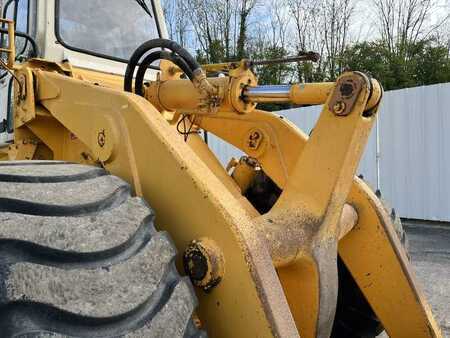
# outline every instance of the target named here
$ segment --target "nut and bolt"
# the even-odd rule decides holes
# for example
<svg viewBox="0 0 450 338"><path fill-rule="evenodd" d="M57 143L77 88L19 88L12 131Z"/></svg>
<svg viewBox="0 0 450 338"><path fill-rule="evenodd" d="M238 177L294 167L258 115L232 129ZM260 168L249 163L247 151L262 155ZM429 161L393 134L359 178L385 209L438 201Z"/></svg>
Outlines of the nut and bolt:
<svg viewBox="0 0 450 338"><path fill-rule="evenodd" d="M345 116L349 115L355 103L357 96L360 91L361 87L359 82L353 78L348 77L339 80L337 85L338 90L335 92L334 97L330 104L329 108L335 115L340 116Z"/></svg>
<svg viewBox="0 0 450 338"><path fill-rule="evenodd" d="M220 283L224 275L225 267L224 257L222 251L212 239L206 238L201 238L190 243L184 253L183 258L183 263L186 274L188 275L195 286L202 288L205 292L209 292Z"/></svg>
<svg viewBox="0 0 450 338"><path fill-rule="evenodd" d="M262 139L263 137L261 132L259 131L252 131L249 136L248 139L248 147L253 150L257 150L259 147L262 141Z"/></svg>
<svg viewBox="0 0 450 338"><path fill-rule="evenodd" d="M102 130L98 133L97 142L98 140L98 144L102 149L105 146L106 140L105 130L104 129Z"/></svg>
<svg viewBox="0 0 450 338"><path fill-rule="evenodd" d="M333 106L333 110L334 114L339 115L343 115L345 114L346 106L345 102L341 101L337 101Z"/></svg>

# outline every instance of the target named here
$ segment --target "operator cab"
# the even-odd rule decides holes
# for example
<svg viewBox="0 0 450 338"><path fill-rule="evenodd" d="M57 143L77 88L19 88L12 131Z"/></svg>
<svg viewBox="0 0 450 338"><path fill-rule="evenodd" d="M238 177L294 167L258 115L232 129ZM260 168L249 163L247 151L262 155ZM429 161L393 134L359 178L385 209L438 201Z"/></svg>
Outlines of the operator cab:
<svg viewBox="0 0 450 338"><path fill-rule="evenodd" d="M71 0L6 0L1 12L2 18L15 20L17 36L21 31L26 37L16 36L17 62L24 61L31 57L40 57L49 61L60 62L67 60L75 67L90 70L100 71L111 74L123 75L129 58L139 45L148 40L167 36L165 25L159 0L91 0L87 1ZM11 98L13 83L9 74L0 68L0 143L11 140L13 127ZM6 42L6 34L1 33L2 48ZM4 24L2 30L7 29Z"/></svg>

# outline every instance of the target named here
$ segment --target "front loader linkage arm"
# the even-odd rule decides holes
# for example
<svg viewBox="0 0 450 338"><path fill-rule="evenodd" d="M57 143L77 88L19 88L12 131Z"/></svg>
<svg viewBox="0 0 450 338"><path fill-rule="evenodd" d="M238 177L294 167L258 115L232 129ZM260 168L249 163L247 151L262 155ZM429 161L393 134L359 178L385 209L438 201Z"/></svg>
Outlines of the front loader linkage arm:
<svg viewBox="0 0 450 338"><path fill-rule="evenodd" d="M382 93L379 83L358 72L345 73L334 83L293 86L285 96L298 103L323 103L323 110L310 138L289 122L273 114L257 110L249 92L256 86L256 79L248 69L234 69L228 77L209 80L221 96L221 105L212 113L195 111L200 98L189 81L172 78L163 72L160 80L148 84L144 98L124 92L100 76L66 66L35 60L24 64L15 72L26 90L26 97L17 104L15 142L8 152L10 160L48 154L52 159L100 163L112 173L131 183L137 195L142 196L155 208L159 228L170 232L179 250L204 250L218 257L220 278L206 293L198 288L200 319L211 337L296 337L309 338L330 336L336 306L337 292L337 254L341 257L386 330L391 337L441 337L441 333L416 283L407 258L394 232L390 217L374 194L355 174L377 112ZM267 214L259 215L246 199L242 198L234 181L221 170L206 145L194 134L187 143L168 122L176 123L179 113L191 115L195 125L217 135L242 150L259 164L264 171L282 190L280 198Z"/></svg>

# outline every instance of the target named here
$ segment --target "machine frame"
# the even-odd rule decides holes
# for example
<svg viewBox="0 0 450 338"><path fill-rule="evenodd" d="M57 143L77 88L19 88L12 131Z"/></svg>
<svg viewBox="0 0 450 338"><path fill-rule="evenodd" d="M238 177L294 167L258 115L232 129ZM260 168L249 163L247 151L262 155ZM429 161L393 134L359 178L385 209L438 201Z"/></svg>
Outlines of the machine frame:
<svg viewBox="0 0 450 338"><path fill-rule="evenodd" d="M441 333L417 284L405 251L395 233L391 219L380 201L365 183L354 176L373 124L383 92L377 81L357 72L344 73L335 83L301 85L292 91L292 99L304 104L323 103L321 116L310 137L278 115L258 110L242 98L243 84L256 86L256 78L244 63L223 79L209 79L222 98L215 112L196 109L203 101L202 93L190 96L198 90L190 81L180 79L172 65L162 62L160 75L149 84L144 98L122 91L123 78L116 63L67 50L54 43L54 0L38 2L38 43L43 45L43 59L32 59L12 67L16 78L14 109L14 143L0 149L0 159L15 160L50 159L99 165L130 183L136 195L144 197L156 211L158 228L169 232L181 253L194 244L204 252L214 284L209 288L198 288L199 318L211 337L269 336L292 337L327 337L331 332L337 297L337 256L338 252L368 301L391 337L442 337ZM186 140L175 129L181 112L189 116L194 129L203 129L236 146L257 162L264 171L283 191L275 206L266 214L260 215L242 194L247 174L230 176L198 135L192 135ZM184 100L177 96L185 91Z"/></svg>

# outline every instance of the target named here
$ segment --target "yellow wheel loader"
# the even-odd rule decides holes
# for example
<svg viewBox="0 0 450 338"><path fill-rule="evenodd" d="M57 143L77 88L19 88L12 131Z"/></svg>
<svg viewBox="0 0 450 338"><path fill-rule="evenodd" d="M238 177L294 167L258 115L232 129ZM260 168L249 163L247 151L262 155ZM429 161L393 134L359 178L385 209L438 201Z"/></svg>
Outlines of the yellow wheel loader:
<svg viewBox="0 0 450 338"><path fill-rule="evenodd" d="M382 98L382 89L378 81L358 72L345 72L334 83L307 83L279 86L259 86L252 67L267 63L249 60L201 66L183 47L168 39L159 2L135 0L3 0L1 79L9 89L1 130L9 132L0 147L0 204L0 337L324 337L376 337L384 331L392 338L443 337L417 283L400 236L401 226L371 189L355 175ZM260 102L289 102L299 105L323 105L321 115L310 137L281 116L257 109ZM202 138L201 132L213 134L242 151L245 155L224 168ZM298 61L317 59L315 54L309 53L294 58Z"/></svg>

